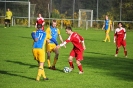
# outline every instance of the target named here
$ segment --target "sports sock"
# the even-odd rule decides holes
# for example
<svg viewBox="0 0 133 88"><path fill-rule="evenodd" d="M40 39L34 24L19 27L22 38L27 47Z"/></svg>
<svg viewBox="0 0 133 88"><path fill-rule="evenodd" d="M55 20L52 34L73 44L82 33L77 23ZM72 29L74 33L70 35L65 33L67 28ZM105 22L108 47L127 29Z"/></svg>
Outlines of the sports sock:
<svg viewBox="0 0 133 88"><path fill-rule="evenodd" d="M10 23L9 26L10 28Z"/></svg>
<svg viewBox="0 0 133 88"><path fill-rule="evenodd" d="M80 65L82 64L78 65L79 70L82 72L83 72L82 65Z"/></svg>
<svg viewBox="0 0 133 88"><path fill-rule="evenodd" d="M5 24L5 27L7 27L7 24Z"/></svg>
<svg viewBox="0 0 133 88"><path fill-rule="evenodd" d="M107 36L109 43L110 41L110 36L108 34L108 38Z"/></svg>
<svg viewBox="0 0 133 88"><path fill-rule="evenodd" d="M106 42L106 41L108 37L109 36L106 36L104 41Z"/></svg>
<svg viewBox="0 0 133 88"><path fill-rule="evenodd" d="M45 72L43 67L42 74L43 78L46 78Z"/></svg>
<svg viewBox="0 0 133 88"><path fill-rule="evenodd" d="M116 49L116 54L118 54L119 50L120 49Z"/></svg>
<svg viewBox="0 0 133 88"><path fill-rule="evenodd" d="M50 59L47 59L48 63L48 67L51 67L51 64Z"/></svg>
<svg viewBox="0 0 133 88"><path fill-rule="evenodd" d="M69 61L69 64L71 68L74 68L73 63L72 61Z"/></svg>
<svg viewBox="0 0 133 88"><path fill-rule="evenodd" d="M124 51L125 56L127 56L127 51Z"/></svg>
<svg viewBox="0 0 133 88"><path fill-rule="evenodd" d="M57 61L56 57L55 59L54 57L54 61L52 66L56 66L55 65Z"/></svg>
<svg viewBox="0 0 133 88"><path fill-rule="evenodd" d="M38 81L39 81L41 76L43 72L41 71L43 71L43 67L40 66L38 69L38 73L36 79Z"/></svg>

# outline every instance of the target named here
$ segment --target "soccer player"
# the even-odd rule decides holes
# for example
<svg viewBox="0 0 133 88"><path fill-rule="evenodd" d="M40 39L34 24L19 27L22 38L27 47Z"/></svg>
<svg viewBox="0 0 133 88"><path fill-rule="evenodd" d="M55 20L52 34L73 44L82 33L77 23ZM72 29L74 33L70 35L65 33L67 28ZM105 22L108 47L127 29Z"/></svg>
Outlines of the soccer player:
<svg viewBox="0 0 133 88"><path fill-rule="evenodd" d="M12 13L9 8L8 8L6 12L5 19L5 28L6 28L8 24L10 28L11 23Z"/></svg>
<svg viewBox="0 0 133 88"><path fill-rule="evenodd" d="M114 36L114 43L116 43L116 52L115 57L117 57L121 44L123 46L124 50L125 57L127 57L127 53L126 44L126 32L125 28L121 27L123 26L122 22L118 22L118 28L116 28Z"/></svg>
<svg viewBox="0 0 133 88"><path fill-rule="evenodd" d="M39 23L40 24L42 25L42 29L44 32L44 27L45 21L41 14L38 14L37 21L36 19L35 29Z"/></svg>
<svg viewBox="0 0 133 88"><path fill-rule="evenodd" d="M105 35L106 35L104 40L102 41L106 42L108 39L108 42L110 42L110 38L109 33L111 28L112 30L112 24L111 20L109 20L107 15L106 14L105 19L104 26L103 24L102 30L105 29Z"/></svg>
<svg viewBox="0 0 133 88"><path fill-rule="evenodd" d="M34 58L38 63L39 68L38 69L38 73L36 79L38 81L39 81L41 76L43 76L44 81L45 80L49 80L48 79L45 74L44 68L43 68L45 60L45 50L44 49L46 44L46 40L49 39L55 43L57 45L56 39L55 41L51 36L47 34L41 29L42 27L42 25L38 24L37 27L38 29L37 30L32 32L31 35L34 41L33 45L33 49L32 50Z"/></svg>
<svg viewBox="0 0 133 88"><path fill-rule="evenodd" d="M70 53L70 55L68 59L69 60L70 70L71 72L74 68L73 61L74 56L76 59L76 63L79 69L79 74L83 74L83 71L81 62L83 59L83 53L86 48L84 41L84 38L82 36L75 32L73 32L71 27L66 27L65 29L67 34L69 35L68 40L67 38L64 42L57 46L57 50L58 49L63 46L69 42L72 42L73 46L74 46Z"/></svg>
<svg viewBox="0 0 133 88"><path fill-rule="evenodd" d="M59 53L58 49L56 49L56 45L51 41L48 41L47 46L47 58L49 70L50 69L56 70L55 66L58 59ZM60 40L62 43L63 41L63 40L60 34L60 30L56 27L57 23L56 20L53 20L52 23L52 25L46 29L46 33L51 35L53 39L54 38L56 41L57 39L58 35ZM52 66L51 65L50 58L52 50L54 53L55 51L55 55L54 60Z"/></svg>

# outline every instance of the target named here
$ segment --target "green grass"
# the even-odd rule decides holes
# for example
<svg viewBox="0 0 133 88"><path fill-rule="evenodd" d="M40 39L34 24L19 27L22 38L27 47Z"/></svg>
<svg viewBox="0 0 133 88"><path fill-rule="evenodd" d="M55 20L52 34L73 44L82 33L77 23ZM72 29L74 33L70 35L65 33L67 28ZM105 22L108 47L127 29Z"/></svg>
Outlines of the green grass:
<svg viewBox="0 0 133 88"><path fill-rule="evenodd" d="M63 71L62 71L65 66L69 66L68 61L67 59L70 51L71 51L72 45L71 43L67 44L67 48L66 49L62 47L60 50L60 54L59 59L56 66L57 70L54 71L47 68L47 62L45 62L45 66L44 66L47 77L51 80L46 81L42 81L42 80L39 82L35 81L36 76L38 67L37 68L37 63L34 59L33 61L32 49L32 45L31 32L35 29L33 28L29 28L18 26L15 27L7 28L0 27L0 87L3 88L57 88L133 88L133 32L131 31L127 31L127 42L128 58L124 58L123 48L121 47L117 59L115 56L114 58L115 50L115 45L113 42L113 32L110 33L111 39L112 40L110 43L106 42L106 43L101 41L104 39L104 31L100 30L91 29L87 30L79 29L72 29L82 35L85 39L85 43L87 48L85 51L84 55L84 59L82 62L84 72L83 76L78 74L78 69L76 65L74 59L74 64L75 68L73 72L69 73L63 73ZM63 29L61 31L63 39L66 39L68 36ZM54 57L54 54L52 54L52 57Z"/></svg>

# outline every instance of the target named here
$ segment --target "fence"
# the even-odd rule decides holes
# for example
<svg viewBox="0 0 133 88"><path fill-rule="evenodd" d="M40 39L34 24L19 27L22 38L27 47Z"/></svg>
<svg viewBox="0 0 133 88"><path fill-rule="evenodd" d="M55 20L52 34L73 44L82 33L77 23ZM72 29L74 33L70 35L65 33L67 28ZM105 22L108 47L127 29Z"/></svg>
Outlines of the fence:
<svg viewBox="0 0 133 88"><path fill-rule="evenodd" d="M49 18L44 18L45 20L45 24L46 26L50 25L51 20L56 19L57 21L57 26L62 29L62 28L67 26L78 27L78 21L80 20L76 19L63 19ZM17 26L15 25L24 26L28 26L28 17L13 17L11 22L12 24L12 26ZM104 21L105 20L93 20L92 25L93 28L101 29L103 25ZM83 20L81 21L85 24L82 24L80 28L82 28L88 30L90 28L91 28L90 22L92 21L90 20ZM125 28L129 30L133 30L133 21L120 21L122 22L123 22ZM31 18L30 23L31 27L34 27L35 26L36 18ZM4 25L4 16L0 16L0 24L3 25ZM112 21L113 27L114 30L117 26L117 24L119 21Z"/></svg>

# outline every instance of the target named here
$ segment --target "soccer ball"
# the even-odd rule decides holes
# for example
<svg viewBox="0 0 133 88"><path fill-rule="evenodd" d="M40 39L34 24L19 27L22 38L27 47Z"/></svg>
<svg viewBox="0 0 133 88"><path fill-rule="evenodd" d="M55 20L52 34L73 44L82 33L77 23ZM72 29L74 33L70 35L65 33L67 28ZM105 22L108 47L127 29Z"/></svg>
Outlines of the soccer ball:
<svg viewBox="0 0 133 88"><path fill-rule="evenodd" d="M69 73L70 72L70 68L68 67L64 67L63 71L66 73Z"/></svg>

